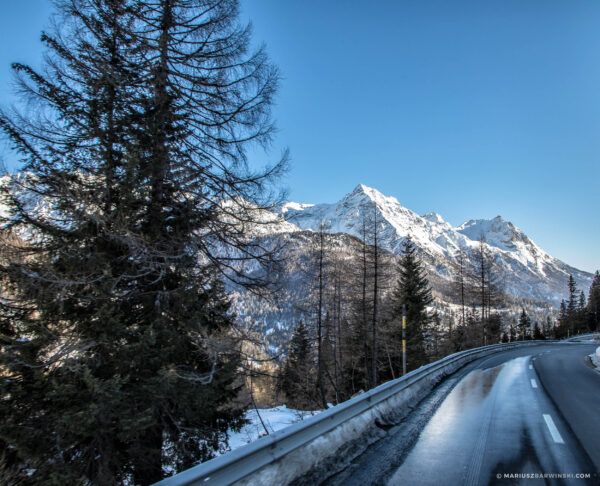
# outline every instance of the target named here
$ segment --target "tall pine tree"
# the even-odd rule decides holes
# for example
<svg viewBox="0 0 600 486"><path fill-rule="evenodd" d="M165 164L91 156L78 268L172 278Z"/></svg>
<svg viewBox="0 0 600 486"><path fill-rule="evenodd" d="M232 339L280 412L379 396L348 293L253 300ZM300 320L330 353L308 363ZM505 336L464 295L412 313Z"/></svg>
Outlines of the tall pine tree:
<svg viewBox="0 0 600 486"><path fill-rule="evenodd" d="M576 317L578 309L578 301L579 295L576 283L573 275L569 275L568 287L569 297L567 303L567 312L569 320L571 321L570 324L572 327L575 325Z"/></svg>
<svg viewBox="0 0 600 486"><path fill-rule="evenodd" d="M416 368L428 362L425 345L425 334L431 319L426 308L432 303L431 289L427 279L425 269L417 254L417 248L408 236L403 243L398 283L393 296L394 304L393 313L397 331L395 342L401 343L401 330L402 304L406 306L407 372ZM402 355L398 352L395 367L398 371L396 377L402 374Z"/></svg>
<svg viewBox="0 0 600 486"><path fill-rule="evenodd" d="M268 204L266 186L282 170L285 160L257 174L248 170L245 153L249 142L268 143L271 132L270 109L278 75L262 50L248 54L249 29L237 24L238 5L236 0L65 0L58 3L62 17L55 32L41 35L49 56L43 73L17 63L13 66L29 99L37 109L18 115L0 113L0 126L22 157L25 172L3 192L3 202L12 209L7 222L13 233L28 236L27 244L4 244L1 264L0 339L1 352L0 445L11 450L11 461L36 471L25 480L35 484L113 484L126 481L145 486L161 479L167 466L177 471L209 458L226 445L228 428L240 425L243 410L233 405L239 356L230 332L234 319L222 286L225 277L255 288L264 282L246 276L238 262L250 259L269 265L271 251L249 241L246 230ZM45 198L51 210L37 211L22 197L24 193Z"/></svg>
<svg viewBox="0 0 600 486"><path fill-rule="evenodd" d="M559 317L559 337L563 337L574 334L579 330L581 321L581 313L579 309L580 305L580 295L573 275L569 275L568 286L568 290L569 296L567 301L562 300Z"/></svg>

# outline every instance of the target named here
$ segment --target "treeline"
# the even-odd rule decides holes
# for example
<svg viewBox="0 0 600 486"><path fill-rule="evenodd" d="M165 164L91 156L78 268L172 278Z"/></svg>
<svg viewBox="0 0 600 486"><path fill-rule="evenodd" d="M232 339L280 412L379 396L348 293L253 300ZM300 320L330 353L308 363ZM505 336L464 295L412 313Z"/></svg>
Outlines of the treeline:
<svg viewBox="0 0 600 486"><path fill-rule="evenodd" d="M583 292L577 290L572 276L569 282L569 300L562 303L558 322L549 310L529 309L523 303L518 314L510 309L504 289L504 278L499 264L494 260L484 236L471 254L459 253L453 284L444 304L434 304L424 266L419 257L419 251L409 237L404 244L399 258L380 248L381 237L375 215L362 220L362 238L349 251L336 244L336 238L326 232L324 227L313 235L309 256L303 275L306 292L297 304L301 311L276 379L276 399L298 409L312 409L338 403L388 380L402 376L402 304L406 306L407 372L454 352L495 343L528 340L559 339L573 334L597 330L600 313L600 275L596 273L587 301Z"/></svg>
<svg viewBox="0 0 600 486"><path fill-rule="evenodd" d="M295 408L306 409L326 407L328 403L337 403L388 380L397 378L403 375L402 336L402 314L404 305L406 320L406 370L410 371L453 352L501 341L504 327L502 314L496 310L504 302L500 271L490 255L488 245L482 237L474 255L461 255L453 292L453 313L436 310L424 265L419 256L419 250L409 237L404 243L399 257L381 248L381 236L375 206L363 209L368 216L362 216L362 240L345 249L336 244L337 239L326 232L326 226L314 233L310 243L309 258L302 275L303 284L306 288L302 301L297 303L301 311L277 379L278 399Z"/></svg>
<svg viewBox="0 0 600 486"><path fill-rule="evenodd" d="M574 278L570 274L568 285L568 299L561 301L556 335L559 339L571 335L598 331L600 323L600 275L597 270L589 290L587 301L584 291L578 289Z"/></svg>
<svg viewBox="0 0 600 486"><path fill-rule="evenodd" d="M600 326L600 273L596 271L586 299L584 291L578 289L574 277L569 275L567 289L569 297L561 301L560 308L557 320L553 321L549 315L546 320L540 323L531 319L525 308L523 307L516 325L510 324L507 331L502 337L503 342L518 340L539 339L560 339L579 334L593 332L597 332Z"/></svg>
<svg viewBox="0 0 600 486"><path fill-rule="evenodd" d="M504 277L499 266L494 259L483 234L471 255L460 252L457 259L456 275L450 293L450 298L457 307L457 311L453 317L448 319L448 352L454 352L475 347L500 342L503 326L503 316L498 310L505 304L504 283Z"/></svg>
<svg viewBox="0 0 600 486"><path fill-rule="evenodd" d="M278 387L289 406L305 409L327 406L329 402L339 403L360 391L374 387L382 382L402 375L401 330L402 303L407 303L408 341L407 365L410 370L428 362L424 343L433 318L427 308L432 302L431 292L422 265L418 259L415 246L409 238L405 241L400 265L396 266L393 256L380 248L377 234L366 235L371 244L357 244L352 254L334 246L335 238L321 230L314 235L310 261L304 271L305 297L298 305L302 307L303 318L297 323L280 372Z"/></svg>
<svg viewBox="0 0 600 486"><path fill-rule="evenodd" d="M544 322L540 325L537 321L533 321L524 307L523 307L516 323L510 323L505 331L502 335L502 342L507 342L529 340L535 340L556 339L556 325L549 315Z"/></svg>

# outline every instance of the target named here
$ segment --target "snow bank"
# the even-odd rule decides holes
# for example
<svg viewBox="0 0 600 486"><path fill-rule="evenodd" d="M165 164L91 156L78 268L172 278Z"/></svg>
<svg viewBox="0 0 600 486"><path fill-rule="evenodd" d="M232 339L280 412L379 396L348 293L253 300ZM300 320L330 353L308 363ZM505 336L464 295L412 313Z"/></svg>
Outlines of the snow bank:
<svg viewBox="0 0 600 486"><path fill-rule="evenodd" d="M255 441L260 438L293 424L320 413L320 410L314 411L303 411L287 408L285 404L271 409L252 409L247 411L245 417L248 422L239 432L229 431L229 445L228 452Z"/></svg>
<svg viewBox="0 0 600 486"><path fill-rule="evenodd" d="M595 352L595 353L590 354L589 357L592 362L596 368L600 371L600 347L598 347Z"/></svg>

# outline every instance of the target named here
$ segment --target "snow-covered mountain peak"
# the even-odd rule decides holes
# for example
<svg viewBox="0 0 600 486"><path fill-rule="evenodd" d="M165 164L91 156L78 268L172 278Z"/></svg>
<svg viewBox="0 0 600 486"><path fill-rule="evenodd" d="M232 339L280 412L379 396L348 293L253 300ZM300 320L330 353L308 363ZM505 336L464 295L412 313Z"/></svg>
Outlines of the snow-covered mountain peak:
<svg viewBox="0 0 600 486"><path fill-rule="evenodd" d="M488 220L484 219L470 220L458 227L457 231L474 241L479 241L482 237L490 247L500 250L502 254L511 258L530 268L534 268L539 275L546 277L548 272L553 273L556 268L561 268L563 273L571 272L564 263L554 258L542 249L525 234L522 230L500 216Z"/></svg>
<svg viewBox="0 0 600 486"><path fill-rule="evenodd" d="M361 183L356 186L352 192L346 195L346 197L350 197L358 195L365 195L370 198L375 200L376 199L386 198L381 192L374 188L372 188Z"/></svg>
<svg viewBox="0 0 600 486"><path fill-rule="evenodd" d="M478 250L480 237L484 237L493 259L506 272L508 285L513 287L507 290L514 295L538 298L556 303L562 298L561 291L571 272L585 289L591 281L591 275L573 268L551 256L539 247L518 228L499 215L491 219L475 219L467 221L458 227L454 227L443 219L442 215L432 212L421 216L405 207L394 197L386 196L374 188L359 183L353 190L336 203L311 205L289 204L282 213L285 220L294 223L304 230L325 231L332 233L347 233L371 243L374 229L373 222L377 225L378 241L385 248L395 253L400 253L405 238L409 235L425 255L433 271L443 278L452 278L460 253L472 258Z"/></svg>
<svg viewBox="0 0 600 486"><path fill-rule="evenodd" d="M316 231L322 228L331 233L344 232L360 238L370 238L373 231L373 223L377 224L379 241L387 249L394 252L399 251L405 238L410 235L418 246L430 252L443 255L455 254L461 245L456 240L466 240L462 235L451 237L452 242L448 243L448 238L444 237L445 232L452 231L452 227L438 215L425 218L405 207L395 197L383 195L380 191L360 183L339 201L332 204L319 204L308 207L304 205L293 208L289 205L283 213L285 219L296 224L302 228Z"/></svg>
<svg viewBox="0 0 600 486"><path fill-rule="evenodd" d="M351 193L345 195L341 202L347 202L355 201L362 205L366 202L370 202L382 208L391 206L404 208L396 198L391 196L386 196L376 189L359 183Z"/></svg>
<svg viewBox="0 0 600 486"><path fill-rule="evenodd" d="M371 191L374 191L375 189L369 187L361 183L356 186L352 192L347 195L363 194L367 194Z"/></svg>

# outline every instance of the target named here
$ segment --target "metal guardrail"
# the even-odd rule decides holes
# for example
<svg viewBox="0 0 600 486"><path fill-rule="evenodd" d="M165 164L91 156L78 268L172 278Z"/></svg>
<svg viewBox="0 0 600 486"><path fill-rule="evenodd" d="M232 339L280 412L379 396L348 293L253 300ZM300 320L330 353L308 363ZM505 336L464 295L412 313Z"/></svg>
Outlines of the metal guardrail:
<svg viewBox="0 0 600 486"><path fill-rule="evenodd" d="M158 482L155 486L227 485L236 482L270 464L327 433L347 421L367 411L428 376L458 363L465 364L483 356L519 347L550 343L554 341L525 341L492 345L456 353L417 369L400 378L390 381L305 420L292 425L209 461L205 462Z"/></svg>
<svg viewBox="0 0 600 486"><path fill-rule="evenodd" d="M591 332L593 333L589 333L574 335L564 339L563 341L570 342L579 342L583 340L592 340L596 343L600 344L600 333L598 332Z"/></svg>

